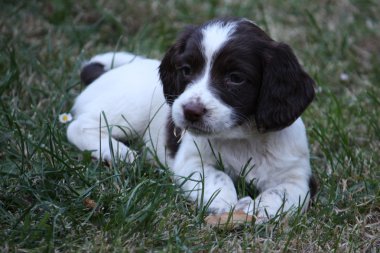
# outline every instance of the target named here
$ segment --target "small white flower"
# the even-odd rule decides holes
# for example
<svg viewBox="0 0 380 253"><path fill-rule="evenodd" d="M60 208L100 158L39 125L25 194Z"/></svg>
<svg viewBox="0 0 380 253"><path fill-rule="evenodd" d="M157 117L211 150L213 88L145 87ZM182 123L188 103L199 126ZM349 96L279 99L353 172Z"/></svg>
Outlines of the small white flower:
<svg viewBox="0 0 380 253"><path fill-rule="evenodd" d="M343 81L348 81L349 79L349 75L348 74L343 72L343 73L340 74L340 80Z"/></svg>
<svg viewBox="0 0 380 253"><path fill-rule="evenodd" d="M69 113L62 113L64 114L60 114L59 117L59 121L64 124L69 122L72 121L72 115Z"/></svg>

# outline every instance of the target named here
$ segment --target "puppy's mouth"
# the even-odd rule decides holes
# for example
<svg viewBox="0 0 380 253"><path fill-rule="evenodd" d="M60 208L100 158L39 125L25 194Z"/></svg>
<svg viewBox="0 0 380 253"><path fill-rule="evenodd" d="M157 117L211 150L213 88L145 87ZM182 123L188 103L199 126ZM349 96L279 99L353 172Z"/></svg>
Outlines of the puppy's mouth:
<svg viewBox="0 0 380 253"><path fill-rule="evenodd" d="M181 129L184 129L194 135L199 136L213 136L218 135L223 132L229 129L226 128L224 127L215 127L214 125L210 125L206 122L200 121L202 122L187 122L187 120L184 124L184 127Z"/></svg>
<svg viewBox="0 0 380 253"><path fill-rule="evenodd" d="M202 125L201 126L195 125L190 125L186 127L186 130L195 135L203 136L207 135L211 135L216 132L215 131L209 127Z"/></svg>

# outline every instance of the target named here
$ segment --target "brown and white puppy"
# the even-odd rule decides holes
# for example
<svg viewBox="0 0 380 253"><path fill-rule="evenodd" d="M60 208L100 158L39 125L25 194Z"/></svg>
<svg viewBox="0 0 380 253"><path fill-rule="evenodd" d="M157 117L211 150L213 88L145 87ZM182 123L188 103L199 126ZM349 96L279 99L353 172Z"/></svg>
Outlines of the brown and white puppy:
<svg viewBox="0 0 380 253"><path fill-rule="evenodd" d="M94 157L107 160L118 158L132 162L135 158L135 152L118 140L142 136L151 154L150 159L157 158L172 170L176 183L181 187L186 197L202 206L206 206L211 213L224 213L232 209L242 211L263 221L273 217L280 212L306 208L310 198L309 182L311 175L308 144L304 125L300 116L314 97L314 82L302 68L288 45L274 41L254 23L245 19L232 18L212 20L202 25L186 28L166 54L162 62L127 53L113 52L95 56L82 69L82 80L90 84L77 98L73 108L74 120L67 129L68 139L81 150L91 150ZM249 196L239 199L233 181L243 174L248 183L253 182L260 193L254 200Z"/></svg>

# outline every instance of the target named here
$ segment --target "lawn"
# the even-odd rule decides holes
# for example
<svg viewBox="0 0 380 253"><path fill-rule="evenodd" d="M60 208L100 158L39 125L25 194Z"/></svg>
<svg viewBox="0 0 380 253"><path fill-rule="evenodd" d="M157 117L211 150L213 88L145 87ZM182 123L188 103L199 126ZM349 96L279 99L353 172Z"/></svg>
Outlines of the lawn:
<svg viewBox="0 0 380 253"><path fill-rule="evenodd" d="M176 1L120 1L2 0L0 6L0 252L59 252L148 251L245 251L270 252L274 251L315 252L380 252L380 2L375 0L309 1L251 0L241 1L204 1L198 0ZM150 57L161 58L180 30L188 24L199 24L209 19L221 16L242 16L253 20L274 38L289 44L317 84L317 97L303 116L310 142L312 168L319 183L319 190L310 209L306 214L263 225L251 224L232 230L225 227L211 228L203 222L204 212L197 210L181 196L180 191L173 183L168 169L151 165L144 160L145 151L138 141L134 144L141 153L139 160L131 165L125 164L109 165L91 159L89 152L80 152L67 141L65 132L67 125L60 123L58 117L61 113L69 112L75 98L84 87L78 78L81 62L95 54L112 50L127 50Z"/></svg>

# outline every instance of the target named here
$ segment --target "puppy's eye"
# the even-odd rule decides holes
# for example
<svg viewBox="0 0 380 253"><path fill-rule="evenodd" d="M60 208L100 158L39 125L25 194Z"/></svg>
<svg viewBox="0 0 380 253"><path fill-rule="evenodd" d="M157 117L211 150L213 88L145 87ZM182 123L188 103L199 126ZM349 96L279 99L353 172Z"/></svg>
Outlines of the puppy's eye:
<svg viewBox="0 0 380 253"><path fill-rule="evenodd" d="M227 83L234 85L239 85L245 82L246 79L245 78L242 74L238 73L229 73L231 74L227 75L226 79Z"/></svg>
<svg viewBox="0 0 380 253"><path fill-rule="evenodd" d="M186 64L187 65L183 65L179 67L178 66L178 70L182 75L184 77L188 77L192 74L192 70L190 66Z"/></svg>

